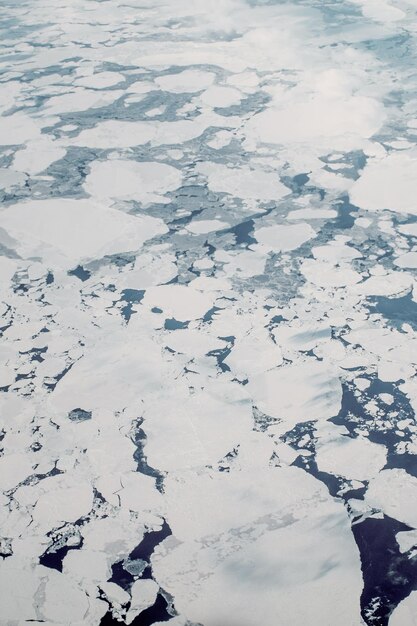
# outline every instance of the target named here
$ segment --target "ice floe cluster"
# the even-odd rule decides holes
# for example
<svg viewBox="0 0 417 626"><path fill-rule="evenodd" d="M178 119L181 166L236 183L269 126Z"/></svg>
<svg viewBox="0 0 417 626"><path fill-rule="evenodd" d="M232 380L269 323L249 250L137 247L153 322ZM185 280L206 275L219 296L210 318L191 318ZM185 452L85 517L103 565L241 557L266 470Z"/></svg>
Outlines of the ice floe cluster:
<svg viewBox="0 0 417 626"><path fill-rule="evenodd" d="M414 626L417 618L417 79L417 6L415 0L192 0L4 0L1 11L0 104L0 623L9 626L32 623L92 626L116 624L190 626Z"/></svg>

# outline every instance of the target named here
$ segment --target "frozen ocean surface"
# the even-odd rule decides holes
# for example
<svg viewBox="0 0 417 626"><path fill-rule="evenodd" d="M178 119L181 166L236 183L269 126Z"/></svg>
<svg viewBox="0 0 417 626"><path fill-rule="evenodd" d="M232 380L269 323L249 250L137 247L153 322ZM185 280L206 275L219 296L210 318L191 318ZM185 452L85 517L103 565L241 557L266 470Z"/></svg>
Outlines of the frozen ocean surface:
<svg viewBox="0 0 417 626"><path fill-rule="evenodd" d="M417 0L0 0L0 312L0 625L35 623L70 626L130 625L212 626L417 626Z"/></svg>

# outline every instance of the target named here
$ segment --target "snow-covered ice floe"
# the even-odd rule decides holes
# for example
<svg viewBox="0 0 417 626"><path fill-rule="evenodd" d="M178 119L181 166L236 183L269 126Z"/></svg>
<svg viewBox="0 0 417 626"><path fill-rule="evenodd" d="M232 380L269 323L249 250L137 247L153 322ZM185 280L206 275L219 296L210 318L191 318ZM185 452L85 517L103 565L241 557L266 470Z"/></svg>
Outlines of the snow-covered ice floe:
<svg viewBox="0 0 417 626"><path fill-rule="evenodd" d="M4 0L0 17L0 582L0 624L184 626L417 626L417 195L416 2L411 0L192 0Z"/></svg>

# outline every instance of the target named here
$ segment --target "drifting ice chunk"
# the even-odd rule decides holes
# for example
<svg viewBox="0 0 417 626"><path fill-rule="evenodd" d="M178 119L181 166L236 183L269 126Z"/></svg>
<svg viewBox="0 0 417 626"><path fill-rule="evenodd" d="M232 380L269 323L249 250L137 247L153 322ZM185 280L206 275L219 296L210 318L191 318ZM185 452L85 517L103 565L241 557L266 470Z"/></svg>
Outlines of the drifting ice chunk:
<svg viewBox="0 0 417 626"><path fill-rule="evenodd" d="M154 162L139 162L124 160L110 160L101 162L94 162L84 184L84 188L91 196L99 198L118 198L126 200L135 200L142 203L159 202L167 202L163 194L176 189L181 185L182 177L179 170L166 164Z"/></svg>
<svg viewBox="0 0 417 626"><path fill-rule="evenodd" d="M304 243L310 239L315 237L316 233L312 227L306 223L298 223L300 224L280 225L276 225L264 227L255 230L255 236L257 240L264 248L274 252L289 251L299 248Z"/></svg>
<svg viewBox="0 0 417 626"><path fill-rule="evenodd" d="M350 191L350 199L353 204L367 210L380 211L387 209L400 213L404 212L417 215L417 158L413 158L405 153L392 154L381 160L371 162L365 167L361 176L354 184Z"/></svg>
<svg viewBox="0 0 417 626"><path fill-rule="evenodd" d="M251 378L248 385L253 396L254 402L264 413L283 420L283 428L289 429L299 422L321 419L326 420L338 414L341 405L342 391L340 382L336 372L322 362L312 360L299 364L294 364L284 367L275 368L255 377Z"/></svg>
<svg viewBox="0 0 417 626"><path fill-rule="evenodd" d="M101 258L106 255L139 249L146 240L168 231L162 220L148 216L132 216L97 204L90 200L49 199L29 201L10 206L1 213L2 226L16 241L16 248L22 256L32 257L37 256L48 262L52 262L65 267L71 267L88 259Z"/></svg>

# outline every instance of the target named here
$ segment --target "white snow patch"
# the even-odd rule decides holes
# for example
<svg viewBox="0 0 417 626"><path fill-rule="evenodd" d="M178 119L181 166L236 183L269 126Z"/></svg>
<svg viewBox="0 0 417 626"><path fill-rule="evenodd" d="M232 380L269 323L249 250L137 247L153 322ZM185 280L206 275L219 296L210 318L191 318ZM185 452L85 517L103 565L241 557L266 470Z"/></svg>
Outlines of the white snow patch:
<svg viewBox="0 0 417 626"><path fill-rule="evenodd" d="M253 428L252 405L238 384L211 381L205 390L198 390L192 395L186 394L179 385L160 399L155 399L153 406L149 405L144 414L147 437L146 452L149 465L164 471L173 472L190 468L202 468L216 463L232 450L242 437Z"/></svg>
<svg viewBox="0 0 417 626"><path fill-rule="evenodd" d="M32 516L35 523L40 525L48 530L57 526L61 523L68 522L74 522L83 516L89 513L93 504L93 493L92 486L85 482L77 481L77 483L69 484L67 479L63 479L59 476L53 479L49 484L49 489L41 495L37 501L32 513Z"/></svg>
<svg viewBox="0 0 417 626"><path fill-rule="evenodd" d="M220 220L215 219L211 220L193 220L186 226L186 230L192 233L197 235L204 234L217 231L222 230L230 226L229 224Z"/></svg>
<svg viewBox="0 0 417 626"><path fill-rule="evenodd" d="M341 404L342 393L340 381L336 371L323 362L312 360L307 362L294 364L273 369L250 379L248 386L256 405L265 413L284 421L283 428L288 430L297 423L310 420L326 420L338 414Z"/></svg>
<svg viewBox="0 0 417 626"><path fill-rule="evenodd" d="M16 113L10 116L0 116L0 145L19 145L31 140L36 139L41 135L40 127L29 117L21 113Z"/></svg>
<svg viewBox="0 0 417 626"><path fill-rule="evenodd" d="M91 74L79 78L73 83L79 86L90 88L99 89L104 89L119 84L125 80L124 75L118 72L105 71Z"/></svg>
<svg viewBox="0 0 417 626"><path fill-rule="evenodd" d="M386 209L401 213L408 213L417 215L417 158L403 152L389 155L382 159L369 162L365 167L359 179L355 182L350 191L351 202L355 205L371 211L381 211Z"/></svg>
<svg viewBox="0 0 417 626"><path fill-rule="evenodd" d="M252 117L245 127L245 134L257 142L281 145L299 143L313 143L317 146L330 146L334 149L343 149L354 141L361 144L364 138L369 138L378 130L384 119L383 107L377 100L361 96L355 96L339 98L321 94L316 94L312 97L305 94L302 102L289 102L287 107L274 106Z"/></svg>
<svg viewBox="0 0 417 626"><path fill-rule="evenodd" d="M128 147L133 147L151 142L154 146L180 144L198 137L208 128L212 126L221 127L229 127L234 125L233 119L211 113L200 115L193 120L159 121L134 121L136 122L110 120L98 123L95 127L82 131L77 137L65 139L66 145L85 146L85 147L106 149Z"/></svg>
<svg viewBox="0 0 417 626"><path fill-rule="evenodd" d="M158 547L152 558L153 571L160 585L175 597L176 608L189 621L210 626L230 623L231 614L237 625L258 626L260 614L265 624L276 624L278 605L282 623L303 626L307 620L313 624L337 624L343 626L359 623L359 599L362 585L358 552L351 534L350 525L341 505L333 500L319 482L295 467L267 468L267 459L261 461L252 457L254 464L242 470L220 473L207 470L198 474L184 473L180 476L168 475L166 493L170 524L174 537ZM330 585L332 590L330 603L328 591Z"/></svg>
<svg viewBox="0 0 417 626"><path fill-rule="evenodd" d="M316 236L316 232L309 224L301 222L297 224L289 224L266 226L255 229L255 238L264 250L276 252L290 251L299 248L302 244Z"/></svg>
<svg viewBox="0 0 417 626"><path fill-rule="evenodd" d="M131 624L134 619L145 609L153 605L156 599L159 588L156 582L151 579L145 579L141 580L136 580L133 584L130 590L131 596L131 604L126 616L126 624Z"/></svg>
<svg viewBox="0 0 417 626"><path fill-rule="evenodd" d="M178 73L168 74L155 78L155 83L163 90L175 93L193 93L201 91L211 86L217 76L214 73L195 69L189 69Z"/></svg>
<svg viewBox="0 0 417 626"><path fill-rule="evenodd" d="M366 502L371 506L380 509L387 515L414 528L417 528L417 478L408 474L405 470L396 468L381 471L370 483L365 498Z"/></svg>
<svg viewBox="0 0 417 626"><path fill-rule="evenodd" d="M397 271L399 272L389 272L388 274L381 276L376 275L370 277L351 288L353 293L363 296L390 296L401 295L410 290L413 283L412 277L407 273Z"/></svg>
<svg viewBox="0 0 417 626"><path fill-rule="evenodd" d="M224 361L230 367L233 374L241 378L256 375L278 366L282 364L282 354L280 349L271 339L267 330L263 328L252 330L236 341L230 353Z"/></svg>
<svg viewBox="0 0 417 626"><path fill-rule="evenodd" d="M63 199L32 200L10 206L1 212L2 227L16 240L16 248L21 255L28 257L40 257L47 263L51 262L66 267L87 259L100 258L105 255L132 250L138 250L147 239L165 233L167 229L162 220L148 216L131 216L110 208L106 208L88 200Z"/></svg>
<svg viewBox="0 0 417 626"><path fill-rule="evenodd" d="M155 162L139 162L115 159L106 161L97 161L92 163L90 172L85 181L84 186L87 193L96 198L107 198L129 200L135 200L144 204L155 202L165 203L169 201L164 197L165 193L175 190L181 185L182 177L180 170L166 164Z"/></svg>
<svg viewBox="0 0 417 626"><path fill-rule="evenodd" d="M349 267L343 266L339 267L333 266L329 262L310 259L306 259L301 263L300 268L301 273L314 285L326 288L329 287L342 287L354 285L360 281L362 277L359 273Z"/></svg>
<svg viewBox="0 0 417 626"><path fill-rule="evenodd" d="M207 105L213 107L228 107L239 104L242 99L242 95L241 92L234 88L215 85L206 90L200 97L202 102Z"/></svg>
<svg viewBox="0 0 417 626"><path fill-rule="evenodd" d="M417 545L417 530L411 530L409 531L401 531L396 534L396 540L400 548L400 552L403 553L408 552L412 548Z"/></svg>
<svg viewBox="0 0 417 626"><path fill-rule="evenodd" d="M396 22L405 18L406 17L406 13L385 0L351 0L361 6L362 12L364 16L373 20L384 23Z"/></svg>
<svg viewBox="0 0 417 626"><path fill-rule="evenodd" d="M48 115L55 115L70 112L84 111L94 108L99 108L110 105L125 93L120 90L113 90L105 92L85 89L81 88L75 88L72 92L54 96L48 99L44 107L45 110Z"/></svg>
<svg viewBox="0 0 417 626"><path fill-rule="evenodd" d="M417 237L417 222L415 223L406 224L398 226L398 231L402 233L410 236Z"/></svg>
<svg viewBox="0 0 417 626"><path fill-rule="evenodd" d="M164 285L148 288L142 301L142 304L150 309L157 307L163 310L165 316L174 318L179 321L186 321L203 317L206 312L213 306L213 295L203 293L189 286L175 284L170 285Z"/></svg>
<svg viewBox="0 0 417 626"><path fill-rule="evenodd" d="M205 162L197 165L195 169L198 173L202 174L207 177L209 187L212 191L227 193L240 198L250 200L250 199L263 201L272 200L278 200L289 194L290 190L280 182L278 174L271 172L266 172L260 169L247 167L234 168L218 163Z"/></svg>
<svg viewBox="0 0 417 626"><path fill-rule="evenodd" d="M299 324L295 323L291 325L280 325L272 331L276 343L286 349L300 351L305 351L314 348L319 344L330 340L331 336L331 329L329 323L323 322L307 323Z"/></svg>
<svg viewBox="0 0 417 626"><path fill-rule="evenodd" d="M417 269L417 252L409 252L399 256L399 257L394 260L394 265L401 268Z"/></svg>
<svg viewBox="0 0 417 626"><path fill-rule="evenodd" d="M387 452L385 446L380 445L370 442L368 439L359 437L355 439L344 436L337 436L330 439L324 443L316 446L316 460L319 470L330 474L334 474L352 479L361 480L367 480L376 475L385 466L387 458Z"/></svg>
<svg viewBox="0 0 417 626"><path fill-rule="evenodd" d="M390 621L389 622L390 626L417 626L417 591L412 591L410 595L401 601L399 605L395 608L390 617Z"/></svg>
<svg viewBox="0 0 417 626"><path fill-rule="evenodd" d="M238 276L244 278L254 277L263 273L265 267L266 253L258 250L246 250L237 252L233 251L230 252L226 251L220 250L215 252L215 260L224 264L224 270L227 276Z"/></svg>
<svg viewBox="0 0 417 626"><path fill-rule="evenodd" d="M32 464L27 455L16 453L14 454L6 454L0 458L0 489L6 491L14 487L34 473L32 468Z"/></svg>
<svg viewBox="0 0 417 626"><path fill-rule="evenodd" d="M302 209L298 209L290 212L287 217L288 220L299 220L307 219L305 220L320 219L331 219L337 217L337 211L333 209L323 209L306 208Z"/></svg>
<svg viewBox="0 0 417 626"><path fill-rule="evenodd" d="M13 166L15 170L26 173L30 175L35 175L43 171L56 161L64 157L66 153L66 149L61 146L48 136L43 136L35 141L29 141L23 149L18 151L15 156L13 162Z"/></svg>

